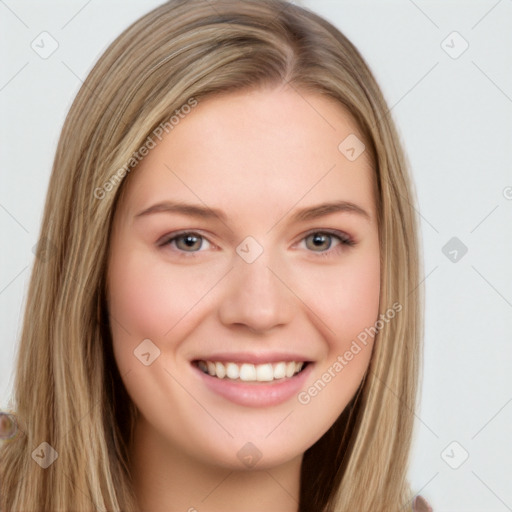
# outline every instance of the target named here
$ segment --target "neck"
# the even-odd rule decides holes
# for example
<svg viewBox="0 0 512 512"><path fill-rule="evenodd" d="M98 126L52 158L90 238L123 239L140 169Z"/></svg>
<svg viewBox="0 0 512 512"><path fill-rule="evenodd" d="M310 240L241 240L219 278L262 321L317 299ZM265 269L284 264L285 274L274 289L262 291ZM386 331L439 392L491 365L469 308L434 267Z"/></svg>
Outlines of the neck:
<svg viewBox="0 0 512 512"><path fill-rule="evenodd" d="M267 469L251 469L243 470L205 464L162 439L143 419L139 418L135 430L132 455L132 471L135 491L141 511L146 512L263 512L298 512L300 478L302 455L279 466Z"/></svg>

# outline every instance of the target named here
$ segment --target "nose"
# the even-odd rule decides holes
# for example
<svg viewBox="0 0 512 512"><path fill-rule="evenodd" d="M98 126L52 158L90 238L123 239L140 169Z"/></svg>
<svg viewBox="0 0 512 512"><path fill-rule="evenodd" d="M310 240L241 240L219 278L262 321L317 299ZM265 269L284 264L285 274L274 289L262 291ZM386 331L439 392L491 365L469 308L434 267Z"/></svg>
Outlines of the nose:
<svg viewBox="0 0 512 512"><path fill-rule="evenodd" d="M279 326L283 326L291 321L293 314L293 295L286 285L286 280L275 270L264 254L252 263L247 263L240 258L235 264L235 268L229 273L228 282L225 293L222 297L218 312L220 320L226 327L239 326L244 326L253 332L265 332Z"/></svg>

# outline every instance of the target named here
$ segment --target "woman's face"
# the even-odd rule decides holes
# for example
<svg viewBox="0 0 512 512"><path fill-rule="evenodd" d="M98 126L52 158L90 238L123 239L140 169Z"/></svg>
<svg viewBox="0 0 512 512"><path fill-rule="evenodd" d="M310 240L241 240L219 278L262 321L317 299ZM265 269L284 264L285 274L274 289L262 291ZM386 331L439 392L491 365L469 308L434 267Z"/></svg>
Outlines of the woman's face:
<svg viewBox="0 0 512 512"><path fill-rule="evenodd" d="M199 462L230 468L271 467L301 456L336 420L358 388L370 360L373 339L363 332L377 322L380 280L378 230L372 179L373 171L358 128L338 103L319 95L281 88L272 90L231 93L202 100L147 155L131 175L114 218L108 274L108 301L115 359L128 393L139 410L144 432L161 442L162 453L180 453Z"/></svg>

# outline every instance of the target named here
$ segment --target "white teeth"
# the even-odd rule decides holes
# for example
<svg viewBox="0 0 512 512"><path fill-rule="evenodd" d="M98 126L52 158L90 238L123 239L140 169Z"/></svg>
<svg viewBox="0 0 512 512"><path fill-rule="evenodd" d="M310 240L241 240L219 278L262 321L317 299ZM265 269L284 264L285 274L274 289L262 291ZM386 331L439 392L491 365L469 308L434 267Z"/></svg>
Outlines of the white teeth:
<svg viewBox="0 0 512 512"><path fill-rule="evenodd" d="M214 364L216 365L215 366L216 376L221 379L225 377L226 375L226 371L225 367L222 363L218 362Z"/></svg>
<svg viewBox="0 0 512 512"><path fill-rule="evenodd" d="M289 362L267 363L256 365L248 363L239 364L232 362L225 363L209 361L199 361L198 366L203 372L221 379L225 378L235 380L239 380L247 382L268 382L285 378L290 378L299 372L304 367L304 362Z"/></svg>
<svg viewBox="0 0 512 512"><path fill-rule="evenodd" d="M235 379L239 378L240 371L239 366L233 363L228 363L226 366L226 373L227 377L231 379Z"/></svg>
<svg viewBox="0 0 512 512"><path fill-rule="evenodd" d="M257 375L255 366L252 364L243 364L240 368L240 372L239 374L240 380L245 381L253 381L257 380Z"/></svg>
<svg viewBox="0 0 512 512"><path fill-rule="evenodd" d="M216 368L215 363L208 361L207 362L207 367L209 375L214 376L216 375Z"/></svg>
<svg viewBox="0 0 512 512"><path fill-rule="evenodd" d="M295 372L296 368L296 364L293 362L288 362L286 366L286 377L292 377Z"/></svg>
<svg viewBox="0 0 512 512"><path fill-rule="evenodd" d="M274 378L277 379L284 378L286 375L286 363L284 362L279 362L281 363L277 363L274 367Z"/></svg>
<svg viewBox="0 0 512 512"><path fill-rule="evenodd" d="M261 364L263 365L258 365L256 368L256 380L261 381L270 381L274 380L274 375L273 368L271 364Z"/></svg>

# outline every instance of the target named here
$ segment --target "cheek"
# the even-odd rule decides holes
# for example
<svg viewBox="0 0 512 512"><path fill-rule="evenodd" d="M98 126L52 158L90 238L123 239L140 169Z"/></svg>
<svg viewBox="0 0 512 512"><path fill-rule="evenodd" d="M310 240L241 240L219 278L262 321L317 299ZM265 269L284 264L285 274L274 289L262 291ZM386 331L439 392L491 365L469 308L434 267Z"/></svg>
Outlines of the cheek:
<svg viewBox="0 0 512 512"><path fill-rule="evenodd" d="M111 288L110 311L115 323L121 324L126 330L136 336L142 335L146 337L160 335L166 323L165 311L171 291L162 275L157 279L153 268L144 264L136 255L131 255L123 264L117 267L111 276ZM168 317L167 324L172 319ZM173 311L170 307L168 312Z"/></svg>
<svg viewBox="0 0 512 512"><path fill-rule="evenodd" d="M374 324L378 316L380 297L380 263L378 254L362 256L353 267L348 268L341 278L342 281L337 289L332 292L336 298L338 317L334 319L336 332L348 332L351 337L355 337L364 329Z"/></svg>
<svg viewBox="0 0 512 512"><path fill-rule="evenodd" d="M176 340L182 339L186 334L189 319L216 278L215 272L205 275L191 267L185 271L154 257L145 250L125 246L113 254L108 274L109 290L109 308L114 356L125 386L131 398L140 410L145 410L148 406L155 411L162 407L162 389L166 390L167 398L170 403L177 403L180 399L169 386L169 376L162 371L162 367L170 367L179 344ZM143 359L137 359L147 352L155 363L145 367ZM148 338L153 344L141 343ZM127 254L120 259L118 254Z"/></svg>
<svg viewBox="0 0 512 512"><path fill-rule="evenodd" d="M345 265L329 268L323 267L314 277L314 291L310 290L305 301L322 321L316 323L322 331L326 342L324 356L317 368L314 377L298 395L298 402L306 416L318 418L314 437L307 442L311 443L318 439L318 434L327 431L352 399L362 380L371 358L373 343L372 332L367 330L376 324L379 313L380 283L380 267L379 254L377 250L362 253ZM304 294L309 289L304 286Z"/></svg>
<svg viewBox="0 0 512 512"><path fill-rule="evenodd" d="M330 342L330 349L342 349L348 341L355 337L366 328L373 325L378 317L380 294L380 265L378 248L374 251L360 252L351 256L341 265L321 265L314 271L309 271L295 277L295 282L301 283L301 289L298 295L304 297L304 301L316 315L323 327L322 331Z"/></svg>
<svg viewBox="0 0 512 512"><path fill-rule="evenodd" d="M173 331L180 330L187 324L188 316L201 302L208 292L220 279L224 270L218 266L211 266L206 270L191 266L186 269L168 264L161 256L155 258L146 251L127 248L124 252L127 256L121 259L114 254L109 267L109 308L114 347L118 355L122 350L131 353L143 339L150 339L163 348Z"/></svg>

